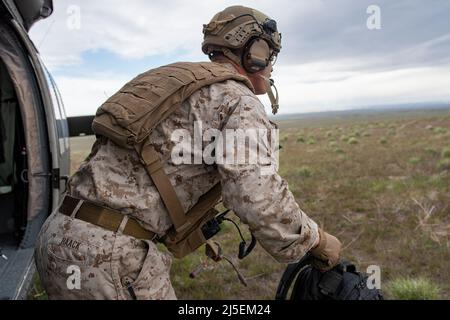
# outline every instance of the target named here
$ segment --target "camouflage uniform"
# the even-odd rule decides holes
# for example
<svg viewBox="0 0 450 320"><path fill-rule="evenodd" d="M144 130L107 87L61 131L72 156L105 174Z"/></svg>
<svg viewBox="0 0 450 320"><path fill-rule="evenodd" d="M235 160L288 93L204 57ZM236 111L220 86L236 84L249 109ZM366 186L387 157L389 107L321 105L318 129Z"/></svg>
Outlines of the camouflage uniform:
<svg viewBox="0 0 450 320"><path fill-rule="evenodd" d="M269 120L262 104L246 86L232 80L202 88L193 94L183 105L156 128L150 138L164 162L164 167L185 210L190 209L202 195L218 182L222 184L223 204L237 214L242 222L246 223L264 249L280 262L289 263L299 260L317 241L318 227L298 206L286 182L275 172L269 175L262 175L258 164L174 164L171 159L171 151L175 144L171 139L172 132L177 129L187 129L194 137L194 121L202 121L202 130L213 129L241 129L250 128L271 130L276 126ZM169 277L171 254L158 251L153 242L147 242L148 250L144 243L130 237L113 233L82 221L55 213L47 222L40 236L37 252L38 269L50 298L125 299L131 297L123 285L125 275L136 280L134 285L138 299L176 299ZM162 236L173 225L156 189L136 154L120 147L105 138L98 138L91 153L72 177L69 184L69 195L118 210L138 220L143 227ZM82 279L81 290L67 290L66 285L67 274L65 269L69 259L81 266ZM82 243L78 250L73 248L62 238L72 238ZM276 161L272 153L271 162Z"/></svg>

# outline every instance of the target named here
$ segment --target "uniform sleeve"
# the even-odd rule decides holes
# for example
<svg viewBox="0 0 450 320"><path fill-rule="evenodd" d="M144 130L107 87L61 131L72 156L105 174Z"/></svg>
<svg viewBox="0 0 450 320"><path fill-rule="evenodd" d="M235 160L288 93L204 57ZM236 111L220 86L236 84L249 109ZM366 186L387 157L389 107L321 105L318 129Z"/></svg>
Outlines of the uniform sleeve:
<svg viewBox="0 0 450 320"><path fill-rule="evenodd" d="M264 249L280 263L292 263L298 261L316 243L318 236L318 228L316 223L312 220L300 209L288 187L288 183L277 174L278 163L275 150L279 146L276 139L276 146L270 144L271 129L276 129L269 120L260 101L255 96L241 96L235 109L222 127L223 151L224 157L217 164L223 190L222 193L224 205L228 208L233 210L243 223L247 224L250 230ZM244 129L247 141L244 146L235 142L231 144L234 151L229 153L230 143L225 134ZM238 151L245 150L245 160L238 160ZM269 139L262 139L265 129L268 134ZM254 134L253 130L260 132L261 136ZM253 142L258 148L251 147ZM260 158L264 154L269 156ZM255 157L259 161L254 161Z"/></svg>

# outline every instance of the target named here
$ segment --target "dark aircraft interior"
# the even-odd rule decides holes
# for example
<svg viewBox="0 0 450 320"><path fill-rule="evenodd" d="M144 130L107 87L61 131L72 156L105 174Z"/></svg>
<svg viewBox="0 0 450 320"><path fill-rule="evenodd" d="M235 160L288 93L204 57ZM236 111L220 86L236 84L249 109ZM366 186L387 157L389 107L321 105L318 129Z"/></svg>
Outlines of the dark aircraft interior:
<svg viewBox="0 0 450 320"><path fill-rule="evenodd" d="M27 201L26 197L27 193L27 179L26 172L27 168L24 136L24 132L16 95L12 81L3 62L0 61L0 206L1 210L0 219L0 244L8 243L18 245L23 237L27 214L26 209Z"/></svg>
<svg viewBox="0 0 450 320"><path fill-rule="evenodd" d="M34 74L33 68L21 42L8 26L0 21L0 185L0 283L0 299L11 299L24 298L19 296L19 292L25 292L24 288L31 279L28 277L34 273L30 268L35 267L32 263L35 240L43 222L51 209L51 158L45 112Z"/></svg>

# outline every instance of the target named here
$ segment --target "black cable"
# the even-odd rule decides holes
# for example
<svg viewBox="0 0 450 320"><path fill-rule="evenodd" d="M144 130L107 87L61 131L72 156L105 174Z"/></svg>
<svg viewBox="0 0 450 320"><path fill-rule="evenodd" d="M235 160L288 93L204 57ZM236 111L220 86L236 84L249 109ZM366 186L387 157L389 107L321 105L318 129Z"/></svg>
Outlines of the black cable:
<svg viewBox="0 0 450 320"><path fill-rule="evenodd" d="M216 218L219 224L220 223L224 220L225 215L230 211L232 210L228 209L227 210L217 216Z"/></svg>
<svg viewBox="0 0 450 320"><path fill-rule="evenodd" d="M240 229L236 223L232 220L228 218L224 218L222 219L233 223L237 229L241 238L244 243L246 242L242 234Z"/></svg>

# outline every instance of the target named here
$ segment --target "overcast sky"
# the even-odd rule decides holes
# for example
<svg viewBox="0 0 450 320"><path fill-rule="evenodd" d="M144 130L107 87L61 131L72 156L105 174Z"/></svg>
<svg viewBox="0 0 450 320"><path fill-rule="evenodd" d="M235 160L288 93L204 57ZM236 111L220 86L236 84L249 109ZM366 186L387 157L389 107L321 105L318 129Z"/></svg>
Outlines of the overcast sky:
<svg viewBox="0 0 450 320"><path fill-rule="evenodd" d="M290 113L345 109L375 105L423 102L450 102L450 0L399 0L395 1L337 0L260 0L256 1L198 0L189 1L175 0L92 0L56 0L54 4L54 14L49 18L39 22L32 28L30 34L57 83L64 99L67 116L93 114L103 101L138 74L155 67L177 61L204 61L208 58L201 52L202 25L208 22L214 14L228 6L238 4L254 7L275 19L282 34L282 49L273 73L280 95L280 113ZM371 4L380 8L379 29L369 29L367 25L378 26L374 11L366 12ZM262 100L269 114L270 110L269 100L263 95Z"/></svg>

